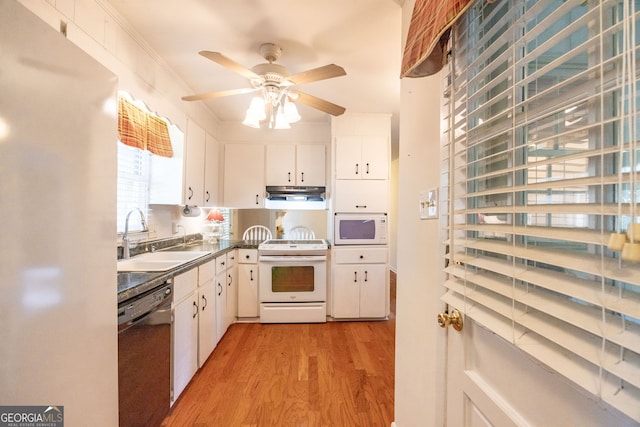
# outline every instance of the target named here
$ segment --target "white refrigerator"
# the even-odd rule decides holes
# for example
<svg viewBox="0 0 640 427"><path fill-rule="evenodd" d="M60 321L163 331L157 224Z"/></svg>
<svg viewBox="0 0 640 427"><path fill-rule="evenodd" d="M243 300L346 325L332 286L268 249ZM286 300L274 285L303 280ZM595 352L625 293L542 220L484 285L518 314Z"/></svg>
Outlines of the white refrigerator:
<svg viewBox="0 0 640 427"><path fill-rule="evenodd" d="M65 427L84 426L116 426L118 421L116 293L116 146L117 136L116 99L117 79L112 73L15 0L0 0L0 356L0 406L55 406L63 410Z"/></svg>

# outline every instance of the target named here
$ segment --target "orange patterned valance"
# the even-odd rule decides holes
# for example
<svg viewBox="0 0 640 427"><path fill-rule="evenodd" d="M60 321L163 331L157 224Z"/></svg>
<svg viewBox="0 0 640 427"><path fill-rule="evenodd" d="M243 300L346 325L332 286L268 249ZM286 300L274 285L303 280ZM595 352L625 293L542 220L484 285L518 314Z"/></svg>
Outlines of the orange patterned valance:
<svg viewBox="0 0 640 427"><path fill-rule="evenodd" d="M441 70L446 62L446 45L448 40L450 27L467 8L472 4L472 0L416 0L411 19L404 51L401 69L401 77L422 77L434 74Z"/></svg>
<svg viewBox="0 0 640 427"><path fill-rule="evenodd" d="M173 152L167 124L164 120L154 115L148 113L123 97L119 97L118 114L118 134L121 142L126 145L149 151L154 154L165 157L173 157Z"/></svg>

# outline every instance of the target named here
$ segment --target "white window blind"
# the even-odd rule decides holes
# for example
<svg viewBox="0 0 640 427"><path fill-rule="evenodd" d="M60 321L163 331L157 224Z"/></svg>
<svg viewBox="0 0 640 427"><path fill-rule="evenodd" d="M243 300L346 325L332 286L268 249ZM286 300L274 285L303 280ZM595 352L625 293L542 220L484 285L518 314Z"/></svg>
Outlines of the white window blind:
<svg viewBox="0 0 640 427"><path fill-rule="evenodd" d="M640 134L637 61L640 57L640 1L607 1L515 0L492 2L478 0L452 29L451 60L445 78L441 194L448 196L443 220L448 230L445 302L640 423L640 262L623 260L619 251L608 249L609 235L626 231L630 224L640 222L636 204L640 198L638 141Z"/></svg>
<svg viewBox="0 0 640 427"><path fill-rule="evenodd" d="M149 177L151 153L132 147L125 145L118 141L118 161L117 204L117 233L124 233L126 215L131 209L138 208L148 217L149 194ZM136 212L130 216L129 225L129 231L140 231L143 229L139 214Z"/></svg>

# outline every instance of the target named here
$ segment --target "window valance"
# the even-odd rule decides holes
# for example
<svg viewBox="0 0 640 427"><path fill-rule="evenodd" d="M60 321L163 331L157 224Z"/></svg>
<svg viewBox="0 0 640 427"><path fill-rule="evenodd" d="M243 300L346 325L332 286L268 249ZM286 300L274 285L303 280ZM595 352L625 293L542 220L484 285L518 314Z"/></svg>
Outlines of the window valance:
<svg viewBox="0 0 640 427"><path fill-rule="evenodd" d="M446 62L446 46L449 36L449 29L456 20L471 4L473 0L416 0L413 11L402 61L401 72L401 77L422 77L434 74L441 70Z"/></svg>
<svg viewBox="0 0 640 427"><path fill-rule="evenodd" d="M125 98L119 96L118 117L118 133L120 140L123 144L145 150L162 157L173 157L173 152L167 124L164 120L143 110Z"/></svg>

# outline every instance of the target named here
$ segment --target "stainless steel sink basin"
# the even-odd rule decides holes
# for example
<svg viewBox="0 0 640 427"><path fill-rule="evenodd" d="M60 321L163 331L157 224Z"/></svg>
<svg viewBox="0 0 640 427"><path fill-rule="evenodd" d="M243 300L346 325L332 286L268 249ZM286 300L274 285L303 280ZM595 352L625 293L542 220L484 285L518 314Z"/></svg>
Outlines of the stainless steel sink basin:
<svg viewBox="0 0 640 427"><path fill-rule="evenodd" d="M138 272L142 271L151 272L160 272L170 270L188 262L195 260L210 253L206 251L163 251L161 252L154 252L142 254L125 260L117 261L117 272Z"/></svg>

